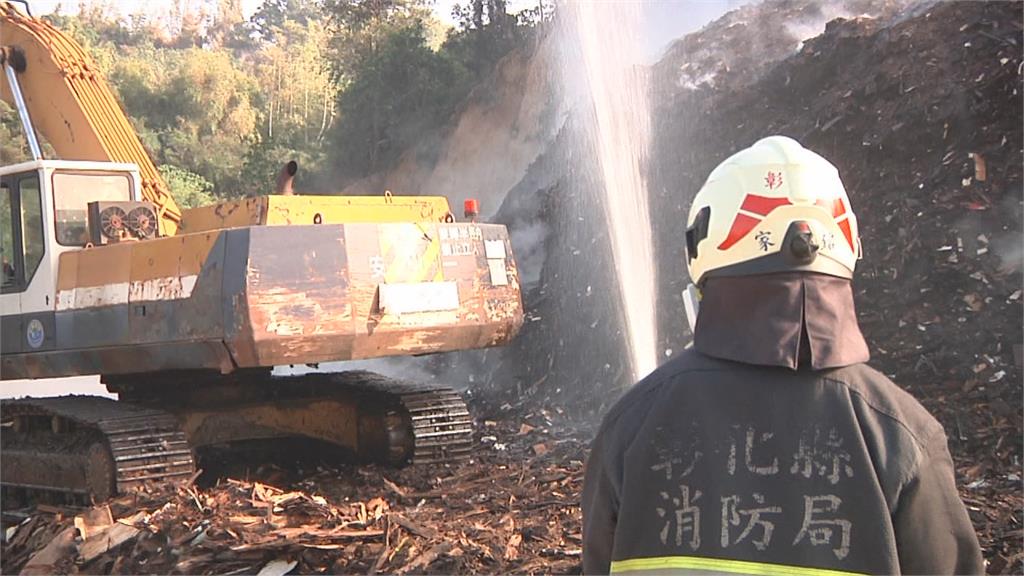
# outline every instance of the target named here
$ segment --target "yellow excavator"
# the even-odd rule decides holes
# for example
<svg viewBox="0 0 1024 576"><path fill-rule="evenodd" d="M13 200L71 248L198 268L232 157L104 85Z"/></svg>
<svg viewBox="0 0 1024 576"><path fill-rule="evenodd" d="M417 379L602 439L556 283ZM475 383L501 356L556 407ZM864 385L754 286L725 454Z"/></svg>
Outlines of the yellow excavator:
<svg viewBox="0 0 1024 576"><path fill-rule="evenodd" d="M506 227L474 221L456 222L445 197L359 197L270 194L180 211L92 59L72 39L11 0L0 0L0 97L18 111L33 160L0 168L0 248L3 260L0 329L0 376L3 380L97 374L118 400L81 396L5 400L1 404L0 475L5 509L36 500L69 503L101 500L149 483L194 476L198 448L293 437L330 444L362 458L393 464L448 461L466 456L471 447L472 421L462 398L451 387L399 381L364 371L283 376L271 373L275 366L425 354L502 345L516 335L524 317L518 276ZM44 158L36 133L43 134L58 158ZM296 166L288 164L280 188L289 188Z"/></svg>

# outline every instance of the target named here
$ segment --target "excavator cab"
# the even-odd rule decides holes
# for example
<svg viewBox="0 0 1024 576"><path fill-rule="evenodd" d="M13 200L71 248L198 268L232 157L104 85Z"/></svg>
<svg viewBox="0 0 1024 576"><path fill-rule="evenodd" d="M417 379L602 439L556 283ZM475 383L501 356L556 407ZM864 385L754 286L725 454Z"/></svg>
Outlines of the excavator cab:
<svg viewBox="0 0 1024 576"><path fill-rule="evenodd" d="M89 241L88 214L89 204L98 200L115 201L129 201L135 198L138 187L138 168L129 164L51 160L37 160L0 168L0 252L2 256L2 287L0 291L0 310L5 318L2 344L4 353L41 349L53 337L52 314L55 304L57 269L60 254L85 247ZM28 330L27 316L43 314L39 324L43 329Z"/></svg>

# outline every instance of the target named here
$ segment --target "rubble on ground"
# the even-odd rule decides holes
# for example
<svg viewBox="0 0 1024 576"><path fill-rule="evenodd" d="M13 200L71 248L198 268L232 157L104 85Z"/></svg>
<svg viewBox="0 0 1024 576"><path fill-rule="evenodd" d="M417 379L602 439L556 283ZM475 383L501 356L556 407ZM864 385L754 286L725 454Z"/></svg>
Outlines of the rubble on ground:
<svg viewBox="0 0 1024 576"><path fill-rule="evenodd" d="M582 481L584 444L555 429L548 415L537 413L517 423L480 421L477 436L479 446L471 461L450 466L418 466L395 470L370 466L324 469L303 478L290 478L295 474L271 469L260 472L263 480L226 478L209 487L165 485L121 497L92 509L75 511L44 506L19 525L8 529L0 570L4 574L100 573L109 574L246 574L385 573L389 574L460 573L579 573L581 536L578 496Z"/></svg>

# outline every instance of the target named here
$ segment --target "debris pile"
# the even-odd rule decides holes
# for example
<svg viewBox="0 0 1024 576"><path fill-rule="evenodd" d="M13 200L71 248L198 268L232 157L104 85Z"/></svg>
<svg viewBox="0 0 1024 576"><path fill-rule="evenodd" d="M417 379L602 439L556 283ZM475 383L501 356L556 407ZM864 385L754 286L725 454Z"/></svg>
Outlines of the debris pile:
<svg viewBox="0 0 1024 576"><path fill-rule="evenodd" d="M279 478L278 487L254 480L224 479L207 489L191 485L154 487L151 491L126 495L101 506L76 512L47 507L7 531L2 557L2 573L222 574L351 573L570 573L579 571L581 537L578 497L582 481L584 446L580 441L556 439L555 430L543 413L519 424L482 422L474 460L453 467L425 466L397 470L363 466L323 470L303 479L290 479L279 469L263 474Z"/></svg>
<svg viewBox="0 0 1024 576"><path fill-rule="evenodd" d="M854 279L859 320L872 352L871 363L920 400L944 425L957 466L958 480L993 573L1024 571L1022 548L1022 390L1021 386L1022 288L1022 108L1024 69L1021 5L1009 3L946 2L920 5L903 18L886 23L868 18L838 19L746 89L737 91L702 89L688 93L677 90L658 112L665 120L657 148L676 151L656 155L652 187L656 230L668 230L681 219L708 172L729 154L768 134L786 134L823 154L838 166L858 215L865 255ZM679 297L687 278L681 260L662 260L662 307L682 308ZM661 334L668 339L686 332L682 318L662 313ZM667 250L678 238L661 235L660 244Z"/></svg>

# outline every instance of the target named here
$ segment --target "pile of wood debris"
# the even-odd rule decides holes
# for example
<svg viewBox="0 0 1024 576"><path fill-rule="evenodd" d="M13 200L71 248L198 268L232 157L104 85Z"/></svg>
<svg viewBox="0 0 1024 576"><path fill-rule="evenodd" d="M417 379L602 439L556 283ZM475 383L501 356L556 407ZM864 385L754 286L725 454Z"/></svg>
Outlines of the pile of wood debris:
<svg viewBox="0 0 1024 576"><path fill-rule="evenodd" d="M481 443L472 460L456 466L412 467L400 470L364 466L320 471L299 481L284 479L284 471L273 471L284 480L278 487L254 480L224 479L205 489L192 484L163 486L123 496L102 506L76 512L44 506L19 525L7 528L2 561L2 573L222 574L377 573L578 573L581 537L578 496L582 483L584 444L573 440L555 440L554 431L539 414L535 424L484 422L477 440Z"/></svg>

